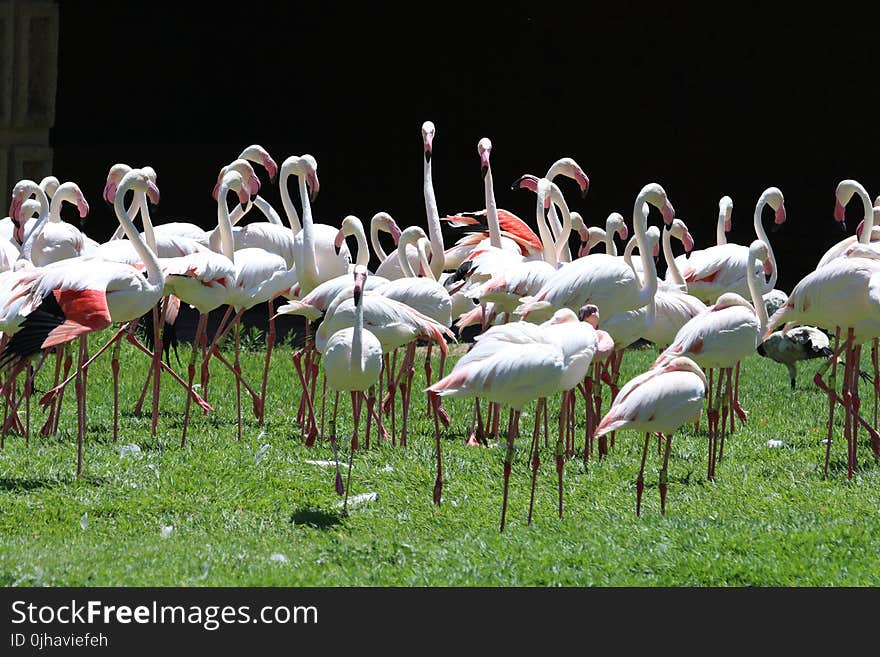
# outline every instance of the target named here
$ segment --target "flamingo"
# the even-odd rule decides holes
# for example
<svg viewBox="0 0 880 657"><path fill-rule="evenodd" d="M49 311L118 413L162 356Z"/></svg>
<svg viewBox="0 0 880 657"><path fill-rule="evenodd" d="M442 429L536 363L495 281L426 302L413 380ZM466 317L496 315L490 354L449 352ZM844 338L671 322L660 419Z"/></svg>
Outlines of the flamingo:
<svg viewBox="0 0 880 657"><path fill-rule="evenodd" d="M745 266L748 260L748 246L726 243L705 249L692 251L689 255L676 257L676 262L688 286L689 293L707 303L713 303L723 292L733 292L746 297L749 293ZM768 245L768 259L761 263L764 273L769 274L769 280L761 284L760 291L762 295L775 287L778 275L778 269L774 254L762 222L762 211L768 204L774 211L774 222L777 227L787 220L782 192L776 187L768 187L760 196L754 212L753 223L757 238Z"/></svg>
<svg viewBox="0 0 880 657"><path fill-rule="evenodd" d="M832 356L818 369L813 382L829 396L829 418L824 471L827 476L832 438L834 406L840 402L845 408L844 433L848 448L848 478L852 478L856 462L857 448L857 430L859 423L867 429L875 458L880 456L880 435L860 414L857 375L861 344L880 335L880 261L870 245L857 244L850 247L847 257L836 258L802 278L789 295L788 302L770 318L764 338L768 338L776 328L789 322L835 329L837 344ZM823 377L828 368L832 367L832 379L836 378L837 356L846 351L841 395L824 381ZM853 197L853 186L842 180L836 191L837 204L842 206ZM863 203L866 223L873 214L873 208L867 195L858 194ZM846 337L841 344L839 338L843 331Z"/></svg>
<svg viewBox="0 0 880 657"><path fill-rule="evenodd" d="M673 434L685 423L699 421L707 385L707 380L699 365L690 358L678 356L654 367L627 382L622 388L606 414L597 426L594 437L600 437L612 431L623 429L632 429L645 432L645 439L636 486L637 493L636 512L640 516L642 494L644 486L644 471L651 431L657 433L658 438L666 440L664 456L659 478L661 513L665 514L668 464Z"/></svg>
<svg viewBox="0 0 880 657"><path fill-rule="evenodd" d="M577 257L582 257L588 254L594 247L600 243L604 243L605 249L605 253L614 256L618 256L617 247L614 238L615 234L625 241L628 239L628 231L622 215L617 212L611 212L606 219L606 224L604 229L599 227L591 227L587 229L587 239L581 239L586 244L582 244ZM578 225L574 215L581 216L571 211L573 226Z"/></svg>
<svg viewBox="0 0 880 657"><path fill-rule="evenodd" d="M719 200L719 211L718 220L716 226L716 246L727 244L726 233L732 231L731 218L733 206L732 198L726 195Z"/></svg>
<svg viewBox="0 0 880 657"><path fill-rule="evenodd" d="M769 247L761 240L754 240L749 247L749 257L746 267L752 304L737 293L729 292L722 294L714 304L682 326L671 345L662 352L655 361L656 366L678 356L685 356L692 359L703 368L720 368L715 397L712 396L712 383L710 379L708 412L709 430L709 449L707 478L714 481L716 458L722 458L729 404L744 423L747 416L733 393L733 368L743 359L754 353L768 323L766 311L759 289L757 262L769 258ZM718 409L721 405L721 448L718 454Z"/></svg>
<svg viewBox="0 0 880 657"><path fill-rule="evenodd" d="M421 127L423 147L423 195L426 209L427 231L431 246L431 269L435 280L440 280L442 274L445 269L451 268L450 264L446 262L442 232L433 184L432 166L433 141L435 134L435 127L432 121L425 121ZM379 249L375 251L380 257L380 263L375 273L390 280L403 277L404 273L400 266L401 260L395 251L384 258ZM418 255L414 249L405 254L413 267L418 266Z"/></svg>
<svg viewBox="0 0 880 657"><path fill-rule="evenodd" d="M558 175L563 175L576 181L580 189L582 198L586 196L589 188L589 179L587 175L574 159L569 157L563 157L554 162L548 170L544 177L552 182ZM548 212L548 222L554 239L558 241L563 232L563 228L557 215L555 206L551 205ZM571 254L567 242L561 256L560 262L571 262Z"/></svg>
<svg viewBox="0 0 880 657"><path fill-rule="evenodd" d="M31 258L33 264L39 267L62 259L76 257L82 255L84 247L83 234L73 225L62 221L60 215L62 202L67 201L76 205L80 218L86 217L89 211L89 206L79 186L74 182L65 182L58 187L51 201L48 222L43 226L34 243Z"/></svg>
<svg viewBox="0 0 880 657"><path fill-rule="evenodd" d="M857 228L856 233L838 242L827 250L819 260L816 269L820 268L832 260L843 256L847 249L856 243L867 244L880 240L880 200L880 196L876 196L870 216L866 215ZM855 180L847 179L839 183L848 202L854 193L858 195L863 200L868 197L867 192L863 186ZM844 204L839 201L835 204L834 218L845 231L845 217Z"/></svg>
<svg viewBox="0 0 880 657"><path fill-rule="evenodd" d="M514 450L514 434L523 406L532 400L545 398L574 385L585 376L597 347L597 337L593 325L579 321L571 310L563 309L539 327L523 321L492 327L479 336L473 348L458 361L452 371L427 389L436 405L443 396L485 398L494 403L509 405L512 411L507 430L507 447L504 463L504 481L500 531L504 531L509 483ZM438 453L438 470L433 500L439 504L442 479L439 456L439 428L435 419L435 431ZM537 414L535 434L537 436Z"/></svg>
<svg viewBox="0 0 880 657"><path fill-rule="evenodd" d="M353 270L354 283L352 294L355 312L353 326L340 329L329 336L324 347L323 356L328 388L336 392L337 403L339 391L349 391L351 395L354 426L351 442L348 473L343 510L347 508L348 492L350 487L351 469L354 452L358 449L358 430L360 414L365 390L372 388L379 379L382 366L382 346L378 338L364 327L363 300L364 283L367 278L368 272L365 265L357 264ZM339 472L337 458L337 491L341 491L341 476Z"/></svg>
<svg viewBox="0 0 880 657"><path fill-rule="evenodd" d="M15 237L16 229L16 217L12 216L8 216L0 219L0 236L8 240L14 240L16 245L21 245L24 241L31 230L34 223L31 219L31 214L25 218L26 224L18 231L18 237ZM37 185L47 200L47 213L49 200L52 198L60 183L57 177L53 176L45 176ZM19 181L13 189L18 185L24 182L33 182L28 179L24 179ZM32 192L31 195L36 195L36 192Z"/></svg>

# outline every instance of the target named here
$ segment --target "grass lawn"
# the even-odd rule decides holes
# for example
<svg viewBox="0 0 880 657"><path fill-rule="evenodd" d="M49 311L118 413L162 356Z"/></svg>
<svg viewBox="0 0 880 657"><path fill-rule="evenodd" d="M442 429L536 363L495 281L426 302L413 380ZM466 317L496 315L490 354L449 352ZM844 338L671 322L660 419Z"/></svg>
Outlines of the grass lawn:
<svg viewBox="0 0 880 657"><path fill-rule="evenodd" d="M463 445L472 403L446 399L453 423L442 440L445 482L442 507L432 504L435 461L433 431L422 393L414 394L409 446L405 449L385 443L355 454L351 494L378 493L378 499L355 505L343 516L333 468L307 462L332 459L329 442L306 448L294 423L299 387L287 344L274 353L265 425L258 426L246 402L243 441L237 442L233 377L213 364L209 399L216 411L206 415L196 409L185 449L179 446L184 395L164 378L158 440L149 436L149 415L131 413L148 365L140 353L126 344L122 362L120 440L113 443L109 357L100 359L89 371L88 429L83 476L76 478L76 419L72 385L68 392L58 435L50 438L9 436L0 455L0 582L5 586L473 586L874 586L880 582L880 472L861 433L859 469L848 482L840 412L828 480L822 477L827 400L810 381L818 363L801 364L797 390L791 391L784 367L755 355L742 365L741 398L750 418L726 444L715 483L707 482L705 419L698 434L688 425L673 439L666 516L659 514L657 450L650 450L641 518L635 516L635 484L643 435L618 431L615 447L603 461L570 461L565 468L565 518L557 519L553 442L542 451L534 523L526 524L531 476L526 463L534 404L525 412L513 470L506 531L499 535L504 448L470 448ZM624 381L651 364L655 349L628 351L623 364ZM258 348L243 355L244 375L257 387L264 357ZM346 400L337 431L344 436L351 427ZM863 411L872 414L872 394L863 386ZM415 390L423 388L422 358L417 359ZM38 392L48 388L51 366L37 380ZM41 425L44 410L34 405L32 425ZM784 441L783 447L768 447L769 440ZM92 353L107 336L96 336ZM348 459L346 439L339 457Z"/></svg>

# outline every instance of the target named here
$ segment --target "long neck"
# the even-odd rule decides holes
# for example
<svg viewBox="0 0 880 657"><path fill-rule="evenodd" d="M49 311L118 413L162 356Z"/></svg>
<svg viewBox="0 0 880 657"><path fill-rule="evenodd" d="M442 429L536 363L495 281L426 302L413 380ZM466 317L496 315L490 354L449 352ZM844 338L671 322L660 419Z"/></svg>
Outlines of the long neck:
<svg viewBox="0 0 880 657"><path fill-rule="evenodd" d="M401 270L404 278L416 278L417 276L409 260L407 253L408 247L415 242L408 235L401 238L398 243L397 255Z"/></svg>
<svg viewBox="0 0 880 657"><path fill-rule="evenodd" d="M488 226L489 230L490 246L501 249L501 234L500 225L497 212L497 207L495 199L491 168L489 167L484 177L485 196Z"/></svg>
<svg viewBox="0 0 880 657"><path fill-rule="evenodd" d="M768 317L763 299L762 294L759 288L758 273L756 273L755 261L750 251L748 260L747 275L747 282L753 306L760 325L759 331L759 335L763 335L768 324Z"/></svg>
<svg viewBox="0 0 880 657"><path fill-rule="evenodd" d="M363 329L363 297L361 297L360 303L355 304L355 316L353 330L353 334L351 350L351 363L361 371L363 367L362 357L363 349L362 335Z"/></svg>
<svg viewBox="0 0 880 657"><path fill-rule="evenodd" d="M135 217L140 209L141 207L139 194L134 194L133 197L132 202L128 209L130 216ZM113 240L118 239L122 239L124 233L121 223L115 230L110 239Z"/></svg>
<svg viewBox="0 0 880 657"><path fill-rule="evenodd" d="M48 221L51 223L61 223L61 219L60 215L62 203L67 200L65 192L60 194L56 192L56 193L52 198L50 204L49 216Z"/></svg>
<svg viewBox="0 0 880 657"><path fill-rule="evenodd" d="M662 248L667 267L673 282L677 285L686 287L686 284L674 259L671 246L671 232L665 226L662 233ZM722 230L723 233L723 225Z"/></svg>
<svg viewBox="0 0 880 657"><path fill-rule="evenodd" d="M158 253L155 236L154 229L148 209L148 205L145 192L136 192L135 195L138 199L144 231L144 235L147 245L154 254Z"/></svg>
<svg viewBox="0 0 880 657"><path fill-rule="evenodd" d="M642 305L647 305L654 299L658 283L654 261L646 239L648 211L645 195L641 192L636 200L633 213L633 226L642 262L642 267L645 278L644 284L639 284L639 299ZM653 321L653 305L649 309L647 319L650 325Z"/></svg>
<svg viewBox="0 0 880 657"><path fill-rule="evenodd" d="M370 240L373 251L377 256L380 263L385 261L388 257L387 253L383 249L379 240L379 223L375 218L371 221L370 232Z"/></svg>
<svg viewBox="0 0 880 657"><path fill-rule="evenodd" d="M772 268L770 279L761 288L765 293L774 288L778 278L778 272L774 253L771 244L763 226L762 219L762 211L767 204L763 197L756 206L753 221L755 231L758 238L766 244L768 252L768 259ZM749 266L753 265L750 261Z"/></svg>
<svg viewBox="0 0 880 657"><path fill-rule="evenodd" d="M311 285L314 285L318 278L319 274L317 266L314 237L314 229L309 198L305 175L298 176L298 181L303 213L302 214L302 247L304 251L304 256L303 261L305 269L303 279L307 276L312 280Z"/></svg>
<svg viewBox="0 0 880 657"><path fill-rule="evenodd" d="M548 213L548 223L555 239L558 240L560 236L564 231L564 226L560 224L555 205L552 203ZM571 253L566 240L563 244L562 254L559 258L560 262L571 262ZM552 182L555 177L561 173L558 166L559 162L557 162L548 170L546 177ZM557 240L557 245L560 243Z"/></svg>
<svg viewBox="0 0 880 657"><path fill-rule="evenodd" d="M370 258L369 249L364 229L362 222L359 220L352 221L353 227L353 233L356 239L357 245L357 255L355 262L357 265L368 266Z"/></svg>
<svg viewBox="0 0 880 657"><path fill-rule="evenodd" d="M615 231L610 225L606 224L605 235L605 250L606 254L614 256L618 255L616 244L614 239ZM629 243L633 243L631 239Z"/></svg>
<svg viewBox="0 0 880 657"><path fill-rule="evenodd" d="M874 218L873 205L865 189L860 184L856 188L856 192L862 201L864 208L864 224L860 235L858 241L863 244L869 244L871 240L871 235L874 224Z"/></svg>
<svg viewBox="0 0 880 657"><path fill-rule="evenodd" d="M147 268L147 281L153 285L162 285L163 279L158 260L155 253L147 247L136 228L124 206L124 200L125 190L118 190L114 202L114 207L117 217L133 247ZM145 227L148 220L144 214ZM142 209L147 205L144 201Z"/></svg>
<svg viewBox="0 0 880 657"><path fill-rule="evenodd" d="M719 211L719 215L716 227L716 244L720 246L727 243L725 228L725 214L723 211Z"/></svg>
<svg viewBox="0 0 880 657"><path fill-rule="evenodd" d="M302 228L299 216L296 209L293 204L289 191L287 183L287 179L290 174L289 171L284 171L279 181L282 204L289 223L294 235L300 232Z"/></svg>
<svg viewBox="0 0 880 657"><path fill-rule="evenodd" d="M218 204L217 213L221 252L225 256L230 260L234 262L234 241L230 216L226 202L226 194L229 189L222 184L218 196Z"/></svg>
<svg viewBox="0 0 880 657"><path fill-rule="evenodd" d="M49 200L45 193L41 188L36 195L40 205L40 210L37 219L33 224L32 228L26 236L21 248L21 252L19 260L26 260L30 262L33 245L36 239L41 233L43 228L48 220L50 212Z"/></svg>
<svg viewBox="0 0 880 657"><path fill-rule="evenodd" d="M438 209L436 202L432 179L432 166L430 158L425 158L424 163L423 190L426 212L428 234L431 245L431 260L430 264L435 280L441 275L445 266L444 244Z"/></svg>
<svg viewBox="0 0 880 657"><path fill-rule="evenodd" d="M635 268L632 261L632 254L634 250L638 245L635 236L629 239L629 240L625 246L623 256L624 262L632 269L639 286L641 286L642 282L638 272Z"/></svg>
<svg viewBox="0 0 880 657"><path fill-rule="evenodd" d="M546 194L542 192L537 194L536 217L536 223L542 244L542 259L555 267L557 262L556 255L553 248L554 240L549 227L545 218L545 204ZM555 206L551 202L551 208Z"/></svg>
<svg viewBox="0 0 880 657"><path fill-rule="evenodd" d="M420 240L416 243L421 270L425 272L425 277L436 282L437 280L430 268L429 259L426 250L426 244L424 240Z"/></svg>
<svg viewBox="0 0 880 657"><path fill-rule="evenodd" d="M555 245L555 255L557 263L570 262L570 251L568 247L568 242L572 229L571 213L564 199L560 194L558 198L560 210L563 216L559 235ZM551 203L551 208L555 207L557 202ZM565 258L566 252L569 257L567 261Z"/></svg>

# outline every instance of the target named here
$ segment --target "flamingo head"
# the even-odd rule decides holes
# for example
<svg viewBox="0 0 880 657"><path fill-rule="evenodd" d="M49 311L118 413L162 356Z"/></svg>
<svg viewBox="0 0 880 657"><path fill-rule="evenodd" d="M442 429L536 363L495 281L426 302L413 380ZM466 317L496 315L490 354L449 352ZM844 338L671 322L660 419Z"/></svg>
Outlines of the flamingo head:
<svg viewBox="0 0 880 657"><path fill-rule="evenodd" d="M490 169L490 157L492 146L491 139L484 137L478 141L478 151L481 163L481 172L484 179Z"/></svg>
<svg viewBox="0 0 880 657"><path fill-rule="evenodd" d="M278 168L277 164L268 152L260 144L252 144L244 149L239 156L240 159L245 159L259 164L265 168L268 174L270 181L274 181L277 174Z"/></svg>
<svg viewBox="0 0 880 657"><path fill-rule="evenodd" d="M598 307L594 304L586 304L579 309L578 316L579 321L585 322L591 325L595 330L598 326L599 320L600 319Z"/></svg>
<svg viewBox="0 0 880 657"><path fill-rule="evenodd" d="M582 257L588 255L591 250L597 245L605 241L606 237L606 231L599 227L591 227L587 229L587 239L583 241L578 253L578 257Z"/></svg>
<svg viewBox="0 0 880 657"><path fill-rule="evenodd" d="M85 218L89 212L89 205L82 192L77 187L77 194L75 198L75 202L81 219Z"/></svg>
<svg viewBox="0 0 880 657"><path fill-rule="evenodd" d="M53 175L50 175L45 177L40 181L39 185L50 199L54 195L61 183L57 177Z"/></svg>
<svg viewBox="0 0 880 657"><path fill-rule="evenodd" d="M243 187L250 198L255 197L259 192L261 185L260 181L249 161L239 157L228 165L227 170L237 171L241 175Z"/></svg>
<svg viewBox="0 0 880 657"><path fill-rule="evenodd" d="M770 275L773 273L773 266L769 256L769 250L767 245L763 240L756 239L750 244L749 251L749 257L751 262L757 261L763 261L763 269L765 274Z"/></svg>
<svg viewBox="0 0 880 657"><path fill-rule="evenodd" d="M537 185L539 178L531 174L523 174L511 184L511 190L523 189L527 189L534 192L537 192Z"/></svg>
<svg viewBox="0 0 880 657"><path fill-rule="evenodd" d="M130 189L140 192L144 192L151 203L155 205L159 203L160 197L159 189L143 170L139 169L133 169L125 174L119 184L114 202L118 201L119 190L123 190L123 194Z"/></svg>
<svg viewBox="0 0 880 657"><path fill-rule="evenodd" d="M590 182L588 176L578 164L572 158L562 158L566 166L565 174L575 180L581 192L581 197L584 198L588 192Z"/></svg>
<svg viewBox="0 0 880 657"><path fill-rule="evenodd" d="M432 145L435 129L433 122L429 121L425 121L422 126L421 130L422 132L425 162L430 162L432 155Z"/></svg>
<svg viewBox="0 0 880 657"><path fill-rule="evenodd" d="M306 185L309 192L309 201L314 202L318 195L320 187L317 172L317 163L314 157L309 154L304 154L302 157L305 167L306 179Z"/></svg>
<svg viewBox="0 0 880 657"><path fill-rule="evenodd" d="M334 247L337 255L346 237L354 233L355 222L359 221L359 219L353 215L347 215L343 220L334 240Z"/></svg>
<svg viewBox="0 0 880 657"><path fill-rule="evenodd" d="M582 243L588 243L590 239L590 233L584 222L581 214L575 210L570 213L572 228L577 232Z"/></svg>
<svg viewBox="0 0 880 657"><path fill-rule="evenodd" d="M402 232L399 226L393 218L389 214L387 221L387 229L390 234L396 247L398 245Z"/></svg>
<svg viewBox="0 0 880 657"><path fill-rule="evenodd" d="M606 219L606 233L609 232L615 233L624 241L628 239L628 230L623 216L617 212L611 212Z"/></svg>
<svg viewBox="0 0 880 657"><path fill-rule="evenodd" d="M246 206L250 199L249 193L244 184L240 173L233 169L229 169L223 176L218 187L218 192L217 201L222 201L230 190L234 191L237 195L239 202L242 206Z"/></svg>
<svg viewBox="0 0 880 657"><path fill-rule="evenodd" d="M360 265L354 267L353 275L354 279L353 296L355 305L359 305L361 302L363 289L367 278L367 267Z"/></svg>
<svg viewBox="0 0 880 657"><path fill-rule="evenodd" d="M693 238L686 225L681 219L675 218L672 224L668 229L671 236L675 237L681 241L686 252L690 252L693 248L694 244Z"/></svg>
<svg viewBox="0 0 880 657"><path fill-rule="evenodd" d="M719 201L719 218L723 216L724 226L724 232L730 232L732 225L731 218L732 214L733 204L731 197L724 195Z"/></svg>
<svg viewBox="0 0 880 657"><path fill-rule="evenodd" d="M124 175L131 171L131 166L121 163L117 163L110 168L102 195L104 199L107 203L113 204L118 186Z"/></svg>

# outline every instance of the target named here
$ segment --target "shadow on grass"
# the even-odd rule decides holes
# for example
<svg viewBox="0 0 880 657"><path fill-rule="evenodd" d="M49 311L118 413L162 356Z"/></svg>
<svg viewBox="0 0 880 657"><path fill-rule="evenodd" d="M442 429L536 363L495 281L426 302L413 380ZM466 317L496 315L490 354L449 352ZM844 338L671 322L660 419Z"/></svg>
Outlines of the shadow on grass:
<svg viewBox="0 0 880 657"><path fill-rule="evenodd" d="M47 478L43 479L35 478L11 477L0 477L0 490L11 491L9 492L17 493L54 487L64 483L68 483L56 478Z"/></svg>
<svg viewBox="0 0 880 657"><path fill-rule="evenodd" d="M296 525L305 525L319 529L328 529L341 523L341 514L333 512L333 513L318 509L310 508L299 508L291 516L290 522Z"/></svg>

